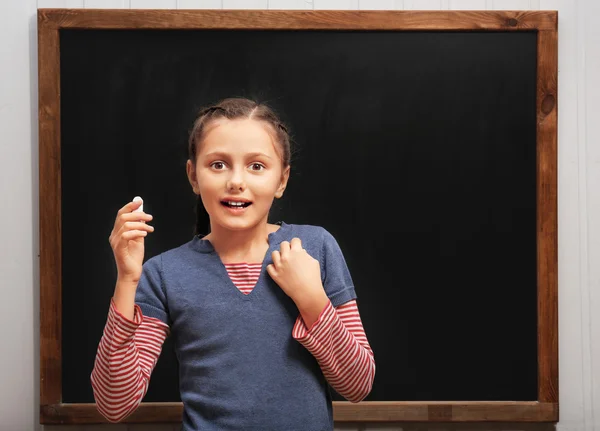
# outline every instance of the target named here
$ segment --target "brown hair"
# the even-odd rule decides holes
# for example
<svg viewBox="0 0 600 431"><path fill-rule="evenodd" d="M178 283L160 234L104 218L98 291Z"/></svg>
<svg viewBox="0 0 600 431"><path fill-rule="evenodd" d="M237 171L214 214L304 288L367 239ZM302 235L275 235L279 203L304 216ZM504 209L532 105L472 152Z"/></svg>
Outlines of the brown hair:
<svg viewBox="0 0 600 431"><path fill-rule="evenodd" d="M269 125L270 133L279 146L281 160L284 169L291 165L291 149L289 132L287 128L281 121L273 109L264 103L260 103L246 98L226 98L214 105L200 109L189 136L188 147L189 158L195 165L199 146L202 142L208 125L215 120L224 118L232 120L237 119L252 119ZM197 196L196 211L195 236L205 230L207 218L200 196Z"/></svg>

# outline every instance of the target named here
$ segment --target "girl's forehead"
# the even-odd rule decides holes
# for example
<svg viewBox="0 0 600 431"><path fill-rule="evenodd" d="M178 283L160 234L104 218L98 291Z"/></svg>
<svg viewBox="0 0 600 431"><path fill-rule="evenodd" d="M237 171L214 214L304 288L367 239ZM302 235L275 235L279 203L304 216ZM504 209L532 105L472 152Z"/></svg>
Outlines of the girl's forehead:
<svg viewBox="0 0 600 431"><path fill-rule="evenodd" d="M215 151L239 154L244 153L264 152L268 155L278 155L276 145L266 123L250 119L241 119L237 120L219 119L208 125L206 132L201 144L199 153L207 154Z"/></svg>

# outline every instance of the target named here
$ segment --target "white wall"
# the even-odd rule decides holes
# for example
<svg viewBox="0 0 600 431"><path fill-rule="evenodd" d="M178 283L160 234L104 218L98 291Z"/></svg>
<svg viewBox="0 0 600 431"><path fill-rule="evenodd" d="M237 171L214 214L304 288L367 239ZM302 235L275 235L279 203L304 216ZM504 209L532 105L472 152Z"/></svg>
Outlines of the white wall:
<svg viewBox="0 0 600 431"><path fill-rule="evenodd" d="M38 207L37 92L37 60L36 7L107 8L210 8L333 9L558 9L559 18L559 276L560 421L557 428L567 431L600 431L600 265L594 264L600 261L600 193L596 192L600 185L600 57L600 2L594 0L248 0L0 0L0 233L0 287L3 299L0 303L0 326L4 345L0 357L0 431L25 431L42 429L38 424L39 329ZM553 428L543 424L389 425L339 425L346 430L547 430ZM179 427L172 425L100 425L96 426L45 426L45 431L173 431Z"/></svg>

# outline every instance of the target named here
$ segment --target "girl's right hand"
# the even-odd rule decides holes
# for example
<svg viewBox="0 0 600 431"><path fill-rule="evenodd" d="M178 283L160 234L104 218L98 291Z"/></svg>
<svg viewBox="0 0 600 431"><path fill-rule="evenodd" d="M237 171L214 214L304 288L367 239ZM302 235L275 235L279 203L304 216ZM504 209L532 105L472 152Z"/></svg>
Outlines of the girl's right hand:
<svg viewBox="0 0 600 431"><path fill-rule="evenodd" d="M148 232L153 232L155 228L144 222L152 220L152 216L143 212L132 212L142 205L142 201L128 203L118 211L114 226L109 239L113 251L118 272L118 280L137 284L141 276L144 253L144 238Z"/></svg>

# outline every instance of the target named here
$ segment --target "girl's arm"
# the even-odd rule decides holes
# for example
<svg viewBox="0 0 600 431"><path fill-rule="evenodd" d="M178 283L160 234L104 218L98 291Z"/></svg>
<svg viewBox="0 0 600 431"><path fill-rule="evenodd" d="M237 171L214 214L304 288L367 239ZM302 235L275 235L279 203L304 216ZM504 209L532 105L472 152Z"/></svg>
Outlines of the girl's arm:
<svg viewBox="0 0 600 431"><path fill-rule="evenodd" d="M133 313L133 321L127 318L117 310L114 300L111 300L107 321L98 348L93 370L91 374L91 382L98 411L110 422L119 422L133 412L139 405L147 391L151 373L156 364L164 342L169 333L169 326L158 319L144 316L139 306L135 305Z"/></svg>
<svg viewBox="0 0 600 431"><path fill-rule="evenodd" d="M299 316L293 329L292 336L307 348L316 358L329 384L343 397L352 402L359 402L370 393L375 375L375 366L374 355L366 337L355 299L334 308L329 300L318 319L309 329L305 324L301 316Z"/></svg>

